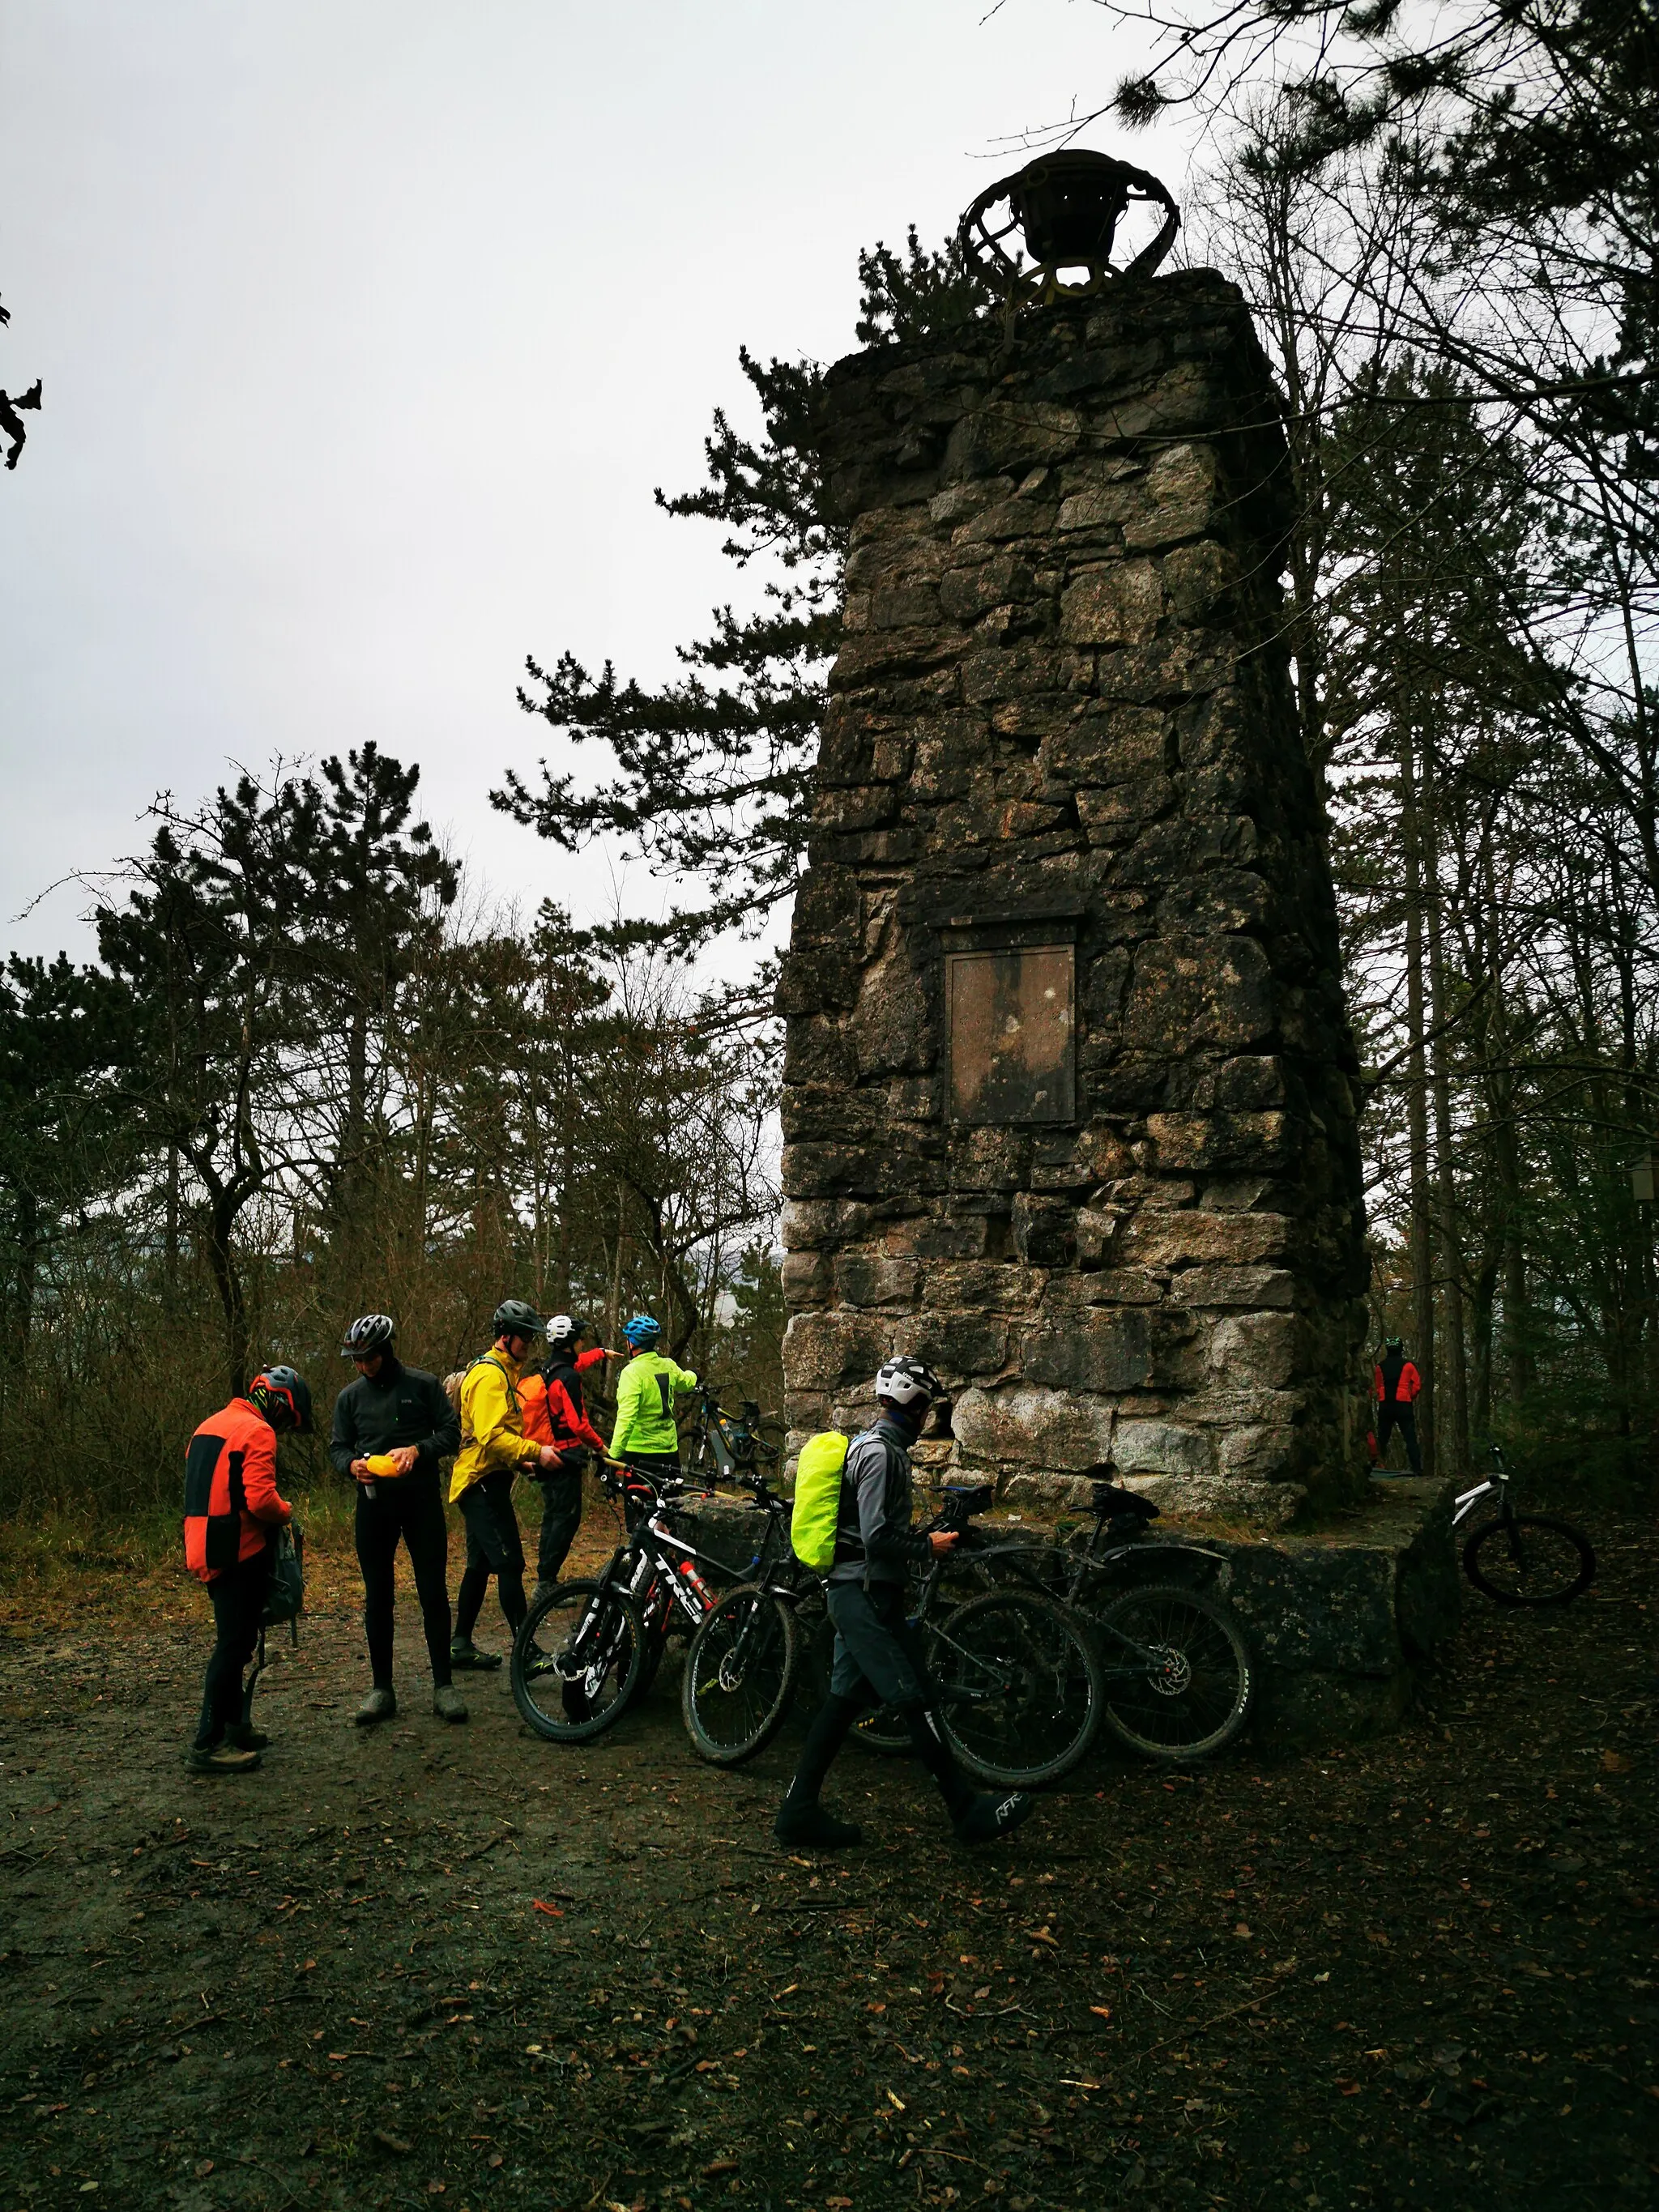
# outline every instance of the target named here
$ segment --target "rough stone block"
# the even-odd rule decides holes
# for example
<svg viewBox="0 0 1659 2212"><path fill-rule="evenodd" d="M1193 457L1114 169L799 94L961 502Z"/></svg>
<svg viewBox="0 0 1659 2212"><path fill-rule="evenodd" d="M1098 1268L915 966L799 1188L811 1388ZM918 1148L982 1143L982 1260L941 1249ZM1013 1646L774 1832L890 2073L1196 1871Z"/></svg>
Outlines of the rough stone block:
<svg viewBox="0 0 1659 2212"><path fill-rule="evenodd" d="M1114 1438L1114 1455L1117 1467L1126 1476L1147 1474L1200 1477L1212 1474L1215 1466L1215 1445L1211 1437L1169 1420L1120 1419Z"/></svg>
<svg viewBox="0 0 1659 2212"><path fill-rule="evenodd" d="M1233 1050L1271 1036L1275 1021L1275 998L1272 972L1265 949L1252 938L1157 939L1138 947L1123 1025L1124 1041L1132 1051L1165 1048L1175 1040Z"/></svg>
<svg viewBox="0 0 1659 2212"><path fill-rule="evenodd" d="M824 1303L831 1294L833 1281L832 1265L827 1255L817 1251L787 1252L781 1268L781 1286L786 1304L793 1308Z"/></svg>
<svg viewBox="0 0 1659 2212"><path fill-rule="evenodd" d="M982 1312L948 1313L923 1311L911 1315L903 1325L904 1348L940 1371L945 1377L995 1376L1003 1370L1007 1355L1008 1329L1005 1321Z"/></svg>
<svg viewBox="0 0 1659 2212"><path fill-rule="evenodd" d="M787 1325L784 1347L785 1370L795 1388L833 1390L872 1377L893 1348L893 1322L888 1318L844 1310L795 1314Z"/></svg>
<svg viewBox="0 0 1659 2212"><path fill-rule="evenodd" d="M1164 609L1163 586L1157 564L1148 560L1126 561L1081 575L1066 588L1061 601L1060 635L1067 643L1096 646L1142 645L1154 636Z"/></svg>
<svg viewBox="0 0 1659 2212"><path fill-rule="evenodd" d="M1218 468L1213 453L1206 447L1184 444L1165 447L1154 459L1141 486L1135 511L1125 520L1125 544L1135 549L1164 546L1199 534L1211 526Z"/></svg>
<svg viewBox="0 0 1659 2212"><path fill-rule="evenodd" d="M1243 1267L1283 1255L1291 1241L1295 1225L1286 1216L1261 1213L1215 1212L1200 1207L1165 1212L1143 1212L1125 1231L1120 1243L1127 1261L1146 1267L1177 1267L1221 1262ZM1203 1302L1189 1295L1183 1282L1181 1294L1189 1304Z"/></svg>
<svg viewBox="0 0 1659 2212"><path fill-rule="evenodd" d="M1067 1393L1026 1386L992 1390L976 1388L965 1390L954 1404L952 1424L957 1441L972 1460L1083 1470L1110 1457L1113 1422L1112 1407L1097 1399L1073 1397Z"/></svg>
<svg viewBox="0 0 1659 2212"><path fill-rule="evenodd" d="M920 1263L913 1258L847 1254L834 1262L833 1278L836 1293L843 1304L856 1307L874 1307L890 1304L908 1305L914 1303L920 1276Z"/></svg>

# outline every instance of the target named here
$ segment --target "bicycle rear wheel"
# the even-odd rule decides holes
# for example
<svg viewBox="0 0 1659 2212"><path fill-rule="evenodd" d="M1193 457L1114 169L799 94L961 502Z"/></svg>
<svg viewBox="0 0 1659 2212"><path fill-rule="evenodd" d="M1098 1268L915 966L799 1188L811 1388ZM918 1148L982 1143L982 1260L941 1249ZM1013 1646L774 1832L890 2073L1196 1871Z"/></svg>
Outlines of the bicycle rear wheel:
<svg viewBox="0 0 1659 2212"><path fill-rule="evenodd" d="M939 1723L962 1765L981 1779L1000 1785L1029 1786L1059 1780L1082 1759L1093 1740L1102 1712L1103 1683L1093 1641L1085 1624L1064 1605L1029 1590L1007 1589L971 1599L929 1626L928 1666L940 1692Z"/></svg>
<svg viewBox="0 0 1659 2212"><path fill-rule="evenodd" d="M693 1638L686 1658L682 1683L682 1714L693 1746L702 1758L717 1765L733 1766L757 1754L770 1741L787 1716L793 1692L799 1656L796 1625L791 1607L765 1590L746 1586L726 1594L708 1613Z"/></svg>
<svg viewBox="0 0 1659 2212"><path fill-rule="evenodd" d="M1573 1526L1552 1516L1513 1516L1488 1522L1471 1534L1462 1553L1463 1567L1472 1583L1492 1601L1508 1606L1546 1606L1568 1602L1589 1585L1596 1571L1595 1556L1588 1540Z"/></svg>
<svg viewBox="0 0 1659 2212"><path fill-rule="evenodd" d="M583 1741L598 1735L620 1719L637 1686L646 1638L638 1609L625 1593L592 1580L558 1583L549 1595L531 1607L514 1639L510 1666L512 1693L522 1719L538 1734L551 1741Z"/></svg>
<svg viewBox="0 0 1659 2212"><path fill-rule="evenodd" d="M1245 1723L1255 1685L1249 1656L1237 1626L1225 1607L1200 1591L1173 1585L1152 1585L1126 1592L1097 1613L1103 1680L1103 1725L1121 1744L1144 1757L1165 1764L1181 1764L1208 1758L1237 1736Z"/></svg>

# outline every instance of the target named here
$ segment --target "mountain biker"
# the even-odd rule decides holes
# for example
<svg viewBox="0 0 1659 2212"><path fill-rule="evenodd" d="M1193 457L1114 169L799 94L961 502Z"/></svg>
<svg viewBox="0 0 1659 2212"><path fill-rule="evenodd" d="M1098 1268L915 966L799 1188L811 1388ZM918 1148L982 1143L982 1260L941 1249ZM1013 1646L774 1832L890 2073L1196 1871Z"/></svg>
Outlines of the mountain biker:
<svg viewBox="0 0 1659 2212"><path fill-rule="evenodd" d="M678 1436L673 1399L696 1389L698 1377L656 1350L661 1326L649 1315L639 1314L625 1323L623 1333L632 1354L620 1373L617 1392L617 1410L610 1448L611 1457L626 1461L648 1473L678 1468Z"/></svg>
<svg viewBox="0 0 1659 2212"><path fill-rule="evenodd" d="M450 1658L454 1668L486 1671L501 1666L501 1655L478 1651L471 1634L493 1572L503 1614L514 1634L528 1610L523 1586L524 1552L511 1492L516 1473L553 1469L558 1453L525 1435L518 1392L522 1362L545 1324L537 1310L521 1299L503 1300L493 1316L494 1345L465 1370L459 1387L460 1449L452 1473L448 1499L459 1506L467 1529L467 1559L459 1591Z"/></svg>
<svg viewBox="0 0 1659 2212"><path fill-rule="evenodd" d="M520 1382L519 1395L526 1436L555 1449L559 1463L553 1472L534 1475L544 1498L538 1543L538 1581L532 1601L538 1601L555 1584L581 1522L582 1483L590 1448L604 1455L607 1447L586 1413L581 1374L614 1356L602 1346L581 1349L583 1340L592 1334L588 1324L568 1315L555 1315L547 1323L548 1357L541 1371Z"/></svg>
<svg viewBox="0 0 1659 2212"><path fill-rule="evenodd" d="M340 1355L356 1364L357 1376L336 1400L329 1455L337 1471L356 1480L355 1538L365 1590L364 1624L373 1686L354 1717L358 1726L370 1726L396 1716L397 1704L392 1681L395 1558L400 1538L406 1547L416 1581L433 1682L433 1711L447 1722L466 1719L466 1706L453 1683L449 1651L451 1620L447 1580L447 1532L440 1485L440 1462L459 1448L459 1419L436 1376L402 1363L394 1349L395 1324L390 1316L374 1312L356 1319L346 1333ZM368 1464L371 1456L392 1458L398 1473L376 1475Z"/></svg>
<svg viewBox="0 0 1659 2212"><path fill-rule="evenodd" d="M252 1729L244 1698L243 1672L254 1650L265 1605L276 1531L292 1520L292 1509L276 1489L277 1434L310 1431L313 1405L307 1387L292 1368L277 1364L256 1375L246 1391L198 1427L186 1450L184 1531L186 1568L207 1586L215 1618L216 1644L206 1669L200 1725L187 1758L190 1767L203 1773L240 1772L258 1768L270 1739Z"/></svg>
<svg viewBox="0 0 1659 2212"><path fill-rule="evenodd" d="M1376 1462L1380 1468L1394 1430L1397 1427L1402 1435L1412 1474L1420 1475L1423 1471L1415 1420L1414 1402L1421 1389L1421 1377L1416 1366L1407 1356L1401 1337L1388 1337L1374 1370L1375 1399L1378 1408L1376 1433Z"/></svg>
<svg viewBox="0 0 1659 2212"><path fill-rule="evenodd" d="M977 1792L959 1767L939 1728L919 1638L906 1618L910 1569L955 1546L956 1533L913 1531L911 1450L940 1388L921 1361L900 1355L884 1363L875 1381L878 1418L849 1445L842 1475L834 1560L827 1577L827 1601L836 1633L830 1693L811 1723L795 1777L775 1820L775 1834L780 1844L834 1848L858 1843L862 1832L823 1810L818 1796L830 1765L860 1712L880 1702L903 1714L915 1756L935 1778L959 1841L988 1842L1012 1832L1035 1808L1029 1794Z"/></svg>

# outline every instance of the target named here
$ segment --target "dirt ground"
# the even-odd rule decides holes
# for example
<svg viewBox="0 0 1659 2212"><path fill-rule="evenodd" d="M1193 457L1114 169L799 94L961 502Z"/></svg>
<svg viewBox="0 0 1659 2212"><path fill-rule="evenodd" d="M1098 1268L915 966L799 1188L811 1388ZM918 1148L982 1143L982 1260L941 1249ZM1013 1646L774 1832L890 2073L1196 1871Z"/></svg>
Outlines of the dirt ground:
<svg viewBox="0 0 1659 2212"><path fill-rule="evenodd" d="M642 1711L592 1747L556 1748L521 1732L502 1676L471 1678L471 1722L447 1729L428 1715L412 1600L399 1606L399 1720L370 1735L349 1724L366 1679L346 1561L317 1561L312 1616L264 1680L258 1717L279 1741L256 1777L206 1781L182 1768L208 1644L205 1605L187 1584L137 1604L131 1577L84 1576L75 1632L15 1622L0 1632L0 1802L4 1804L0 2212L108 2206L520 2208L856 2208L938 2204L1383 2207L1654 2203L1659 2160L1652 1528L1598 1516L1601 1583L1565 1613L1518 1619L1469 1597L1452 1664L1402 1735L1374 1746L1269 1767L1246 1752L1191 1781L1101 1759L1053 1795L1012 1845L970 1855L949 1842L932 1790L912 1767L848 1751L830 1795L867 1825L867 1845L838 1861L779 1852L768 1832L796 1738L734 1775L702 1766L683 1735L672 1668Z"/></svg>

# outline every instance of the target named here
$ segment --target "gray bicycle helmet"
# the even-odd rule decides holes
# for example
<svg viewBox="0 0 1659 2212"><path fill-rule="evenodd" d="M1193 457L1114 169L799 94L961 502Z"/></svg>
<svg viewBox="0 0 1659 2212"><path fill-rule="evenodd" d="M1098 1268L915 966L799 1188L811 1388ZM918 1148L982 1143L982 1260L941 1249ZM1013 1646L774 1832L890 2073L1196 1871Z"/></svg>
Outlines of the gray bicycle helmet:
<svg viewBox="0 0 1659 2212"><path fill-rule="evenodd" d="M503 1301L495 1310L492 1321L493 1334L496 1340L506 1334L529 1338L542 1334L545 1326L544 1321L533 1306L520 1299L509 1298Z"/></svg>

